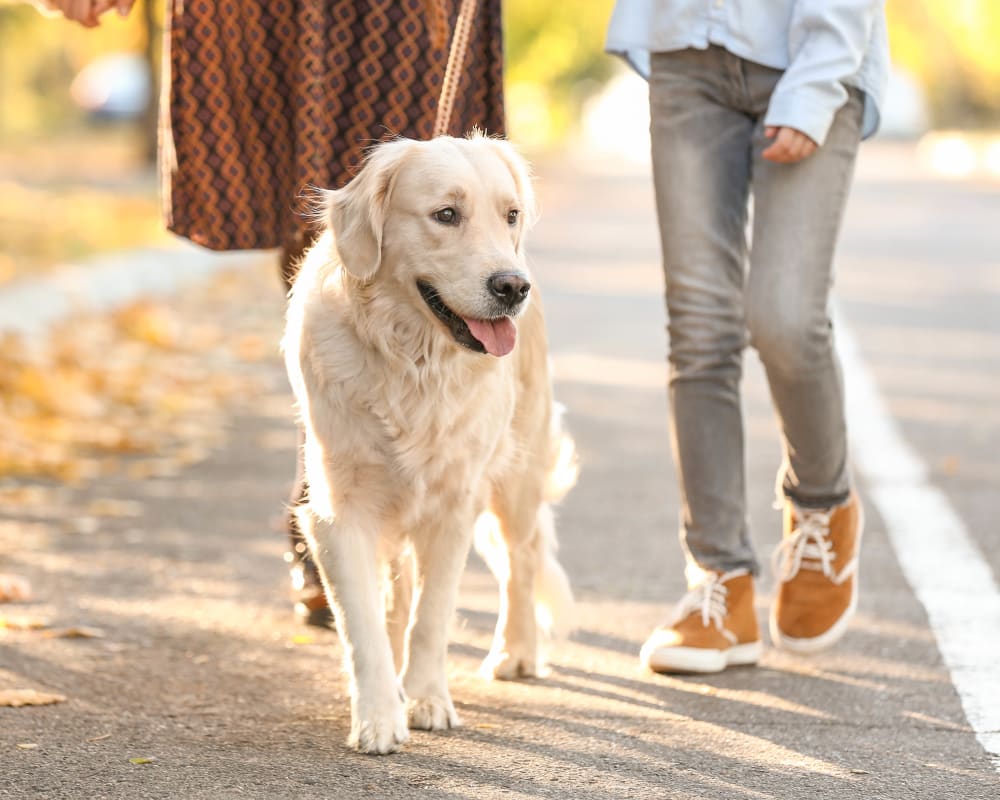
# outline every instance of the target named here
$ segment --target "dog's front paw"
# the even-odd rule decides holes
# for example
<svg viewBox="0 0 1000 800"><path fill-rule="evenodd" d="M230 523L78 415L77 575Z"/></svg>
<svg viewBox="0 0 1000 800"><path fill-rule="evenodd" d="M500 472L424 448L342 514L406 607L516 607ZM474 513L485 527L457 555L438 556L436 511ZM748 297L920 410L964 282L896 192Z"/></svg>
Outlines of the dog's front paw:
<svg viewBox="0 0 1000 800"><path fill-rule="evenodd" d="M410 728L422 730L444 730L461 726L461 721L449 696L446 694L442 696L430 696L410 698L408 711Z"/></svg>
<svg viewBox="0 0 1000 800"><path fill-rule="evenodd" d="M537 655L533 652L519 652L514 647L506 650L492 651L483 661L480 671L485 678L504 680L514 680L522 678L543 677L547 672L539 662Z"/></svg>
<svg viewBox="0 0 1000 800"><path fill-rule="evenodd" d="M386 754L394 752L409 738L405 700L401 691L394 691L391 695L368 701L360 699L352 713L352 727L348 744L364 754Z"/></svg>

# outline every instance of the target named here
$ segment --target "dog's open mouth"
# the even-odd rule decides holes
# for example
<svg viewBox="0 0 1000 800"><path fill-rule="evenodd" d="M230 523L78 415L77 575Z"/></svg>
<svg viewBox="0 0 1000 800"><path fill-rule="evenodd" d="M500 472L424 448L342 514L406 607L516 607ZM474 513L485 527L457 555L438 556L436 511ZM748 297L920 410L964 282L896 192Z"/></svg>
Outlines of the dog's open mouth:
<svg viewBox="0 0 1000 800"><path fill-rule="evenodd" d="M437 290L430 284L424 281L417 281L417 287L426 304L449 331L457 343L475 352L486 353L499 357L507 355L513 350L516 340L516 326L509 316L501 316L491 319L464 318L448 307L441 298Z"/></svg>

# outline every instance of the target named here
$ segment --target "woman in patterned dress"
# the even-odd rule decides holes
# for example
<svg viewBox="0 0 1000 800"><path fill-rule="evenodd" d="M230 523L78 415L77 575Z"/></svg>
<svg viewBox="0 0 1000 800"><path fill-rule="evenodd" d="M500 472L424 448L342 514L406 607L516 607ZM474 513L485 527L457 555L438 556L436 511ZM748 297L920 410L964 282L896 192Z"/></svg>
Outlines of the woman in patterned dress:
<svg viewBox="0 0 1000 800"><path fill-rule="evenodd" d="M168 0L166 19L167 56L161 107L160 166L164 216L169 230L213 250L279 248L281 276L289 287L298 258L312 237L308 221L300 212L299 197L310 186L337 188L349 181L371 143L396 136L431 138L451 41L461 0ZM448 129L451 135L463 135L474 127L502 136L504 124L501 0L478 0ZM291 515L287 516L296 614L311 624L328 624L331 618L316 570ZM135 0L45 0L46 5L91 28L108 9L127 16ZM300 467L291 498L293 506L305 493Z"/></svg>

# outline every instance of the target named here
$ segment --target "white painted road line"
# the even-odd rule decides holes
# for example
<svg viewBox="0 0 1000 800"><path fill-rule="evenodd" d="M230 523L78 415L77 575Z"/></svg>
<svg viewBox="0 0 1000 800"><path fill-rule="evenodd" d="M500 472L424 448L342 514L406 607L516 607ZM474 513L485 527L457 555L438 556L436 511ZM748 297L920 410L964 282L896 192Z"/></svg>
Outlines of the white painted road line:
<svg viewBox="0 0 1000 800"><path fill-rule="evenodd" d="M864 362L842 315L837 316L837 339L846 383L848 424L853 459L884 522L903 573L924 608L969 723L999 772L1000 768L1000 592L990 566L943 492L929 482L927 466L902 436Z"/></svg>
<svg viewBox="0 0 1000 800"><path fill-rule="evenodd" d="M206 278L224 270L241 268L258 262L262 256L261 251L219 253L179 242L169 247L131 250L105 255L89 263L68 266L49 273L0 288L0 333L15 333L27 339L40 334L56 321L74 312L95 312L113 309L139 298L169 295L188 283Z"/></svg>

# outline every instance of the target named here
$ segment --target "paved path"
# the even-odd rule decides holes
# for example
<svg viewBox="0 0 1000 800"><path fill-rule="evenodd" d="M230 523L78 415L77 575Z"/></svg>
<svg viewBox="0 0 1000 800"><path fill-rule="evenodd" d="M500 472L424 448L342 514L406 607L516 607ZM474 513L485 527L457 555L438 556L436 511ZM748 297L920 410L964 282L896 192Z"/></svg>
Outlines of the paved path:
<svg viewBox="0 0 1000 800"><path fill-rule="evenodd" d="M360 757L344 748L349 715L336 636L321 632L304 641L289 618L275 513L286 489L294 437L280 363L272 358L259 365L262 388L239 407L227 427L225 442L208 460L174 476L137 481L110 477L86 488L52 494L52 505L32 518L8 519L0 529L0 552L35 584L41 611L59 624L97 625L107 638L76 640L17 634L0 640L0 689L16 685L61 692L66 704L0 712L0 798L340 798L367 797L491 798L996 798L1000 777L970 726L924 609L902 572L882 518L872 505L862 562L863 592L859 614L844 642L832 653L807 660L768 650L760 667L710 677L672 678L647 675L636 664L637 647L683 589L676 525L677 500L666 433L663 305L650 191L644 175L602 175L562 165L543 169L539 186L545 212L533 244L534 268L544 291L560 395L580 451L584 472L559 514L562 555L579 597L579 628L570 641L554 647L552 677L522 684L484 683L475 671L489 644L496 605L493 581L474 558L464 579L451 656L451 689L466 728L446 734L415 733L403 754L385 758ZM995 523L1000 487L1000 312L998 187L926 182L885 166L891 151L872 149L850 210L839 277L843 312L896 422L965 526L994 576L1000 573L1000 532ZM756 360L750 355L746 385L752 524L762 557L778 540L778 514L770 509L778 452L772 415ZM64 523L97 495L140 502L139 518L105 517L90 534L66 533ZM276 283L263 265L243 281L264 335L276 335L280 307ZM204 301L181 299L178 314L206 314ZM771 578L765 578L758 611L764 621Z"/></svg>

